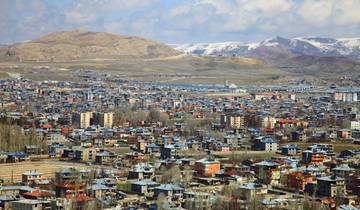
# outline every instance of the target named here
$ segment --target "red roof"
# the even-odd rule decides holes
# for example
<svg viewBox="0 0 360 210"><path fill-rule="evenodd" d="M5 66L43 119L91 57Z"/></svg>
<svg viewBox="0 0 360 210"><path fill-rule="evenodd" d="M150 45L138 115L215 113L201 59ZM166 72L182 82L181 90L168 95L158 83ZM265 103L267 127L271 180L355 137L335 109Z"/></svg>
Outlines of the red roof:
<svg viewBox="0 0 360 210"><path fill-rule="evenodd" d="M48 129L52 128L53 127L49 124L45 124L41 126L41 128Z"/></svg>
<svg viewBox="0 0 360 210"><path fill-rule="evenodd" d="M48 192L37 190L29 192L23 194L26 198L26 196L29 197L48 197L52 196L52 193L50 192Z"/></svg>
<svg viewBox="0 0 360 210"><path fill-rule="evenodd" d="M78 202L82 202L91 200L91 198L85 194L79 194L76 198L76 199ZM75 196L73 195L71 195L66 197L69 199L74 199Z"/></svg>
<svg viewBox="0 0 360 210"><path fill-rule="evenodd" d="M297 120L283 119L277 120L278 123L286 124L290 124L297 123Z"/></svg>

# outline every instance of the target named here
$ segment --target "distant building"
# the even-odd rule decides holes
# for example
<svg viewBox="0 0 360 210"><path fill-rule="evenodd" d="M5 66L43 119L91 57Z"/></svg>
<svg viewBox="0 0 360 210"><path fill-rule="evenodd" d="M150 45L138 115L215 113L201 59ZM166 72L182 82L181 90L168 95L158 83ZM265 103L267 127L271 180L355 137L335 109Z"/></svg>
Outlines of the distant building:
<svg viewBox="0 0 360 210"><path fill-rule="evenodd" d="M301 172L293 172L287 175L287 185L291 188L297 189L302 192L304 191L306 186L308 183L316 181L316 180L315 176Z"/></svg>
<svg viewBox="0 0 360 210"><path fill-rule="evenodd" d="M179 155L179 152L182 150L186 150L188 149L186 145L184 144L168 144L170 145L166 145L160 148L160 158L163 159L171 159Z"/></svg>
<svg viewBox="0 0 360 210"><path fill-rule="evenodd" d="M261 161L263 162L259 162L252 165L255 169L255 171L260 182L264 183L265 184L278 184L280 180L280 175L279 164L275 162L271 161Z"/></svg>
<svg viewBox="0 0 360 210"><path fill-rule="evenodd" d="M143 195L148 193L154 190L155 186L156 187L160 185L158 183L153 181L149 179L143 179L145 180L136 181L132 183L131 184L131 191L137 194L141 194Z"/></svg>
<svg viewBox="0 0 360 210"><path fill-rule="evenodd" d="M35 171L29 171L22 174L22 183L26 185L30 185L38 181L41 181L45 179L43 176L43 173L42 173Z"/></svg>
<svg viewBox="0 0 360 210"><path fill-rule="evenodd" d="M129 170L128 175L128 179L136 179L140 180L145 179L152 179L155 174L155 168L152 166L148 164L143 164L141 163L136 165L131 169Z"/></svg>
<svg viewBox="0 0 360 210"><path fill-rule="evenodd" d="M255 150L271 152L276 152L278 149L278 143L276 141L271 138L267 137L259 137L254 140L253 149Z"/></svg>
<svg viewBox="0 0 360 210"><path fill-rule="evenodd" d="M22 199L24 200L14 201L12 203L12 210L40 210L53 209L53 207L51 201L42 200L38 200Z"/></svg>
<svg viewBox="0 0 360 210"><path fill-rule="evenodd" d="M354 185L352 176L355 175L355 169L350 167L346 164L344 164L339 166L338 166L332 169L333 174L337 177L340 177L345 179L345 182L347 189L351 189L353 186Z"/></svg>
<svg viewBox="0 0 360 210"><path fill-rule="evenodd" d="M310 163L323 163L325 159L325 152L321 150L317 150L313 149L315 150L306 150L302 152L302 161L307 164Z"/></svg>
<svg viewBox="0 0 360 210"><path fill-rule="evenodd" d="M93 117L95 126L96 125L99 125L106 128L112 128L113 126L113 115L115 115L111 112L102 112L100 113L95 113Z"/></svg>
<svg viewBox="0 0 360 210"><path fill-rule="evenodd" d="M358 93L356 92L350 91L350 90L348 91L337 91L333 93L333 99L334 101L347 102L357 102L358 100Z"/></svg>
<svg viewBox="0 0 360 210"><path fill-rule="evenodd" d="M317 179L317 194L320 196L333 197L338 196L342 196L346 195L345 183L345 179L334 175L333 176L321 177Z"/></svg>
<svg viewBox="0 0 360 210"><path fill-rule="evenodd" d="M115 159L116 159L117 155L113 152L105 150L101 150L103 151L96 152L95 161L98 164L112 164Z"/></svg>
<svg viewBox="0 0 360 210"><path fill-rule="evenodd" d="M194 166L195 174L196 176L205 177L211 177L220 172L220 162L212 158L206 158L196 161Z"/></svg>
<svg viewBox="0 0 360 210"><path fill-rule="evenodd" d="M267 188L268 187L264 184L258 183L245 183L241 185L240 185L239 189L235 191L235 196L238 197L239 197L244 200L251 200L254 198L258 198L266 195L268 191Z"/></svg>
<svg viewBox="0 0 360 210"><path fill-rule="evenodd" d="M90 126L90 122L92 117L92 112L75 112L73 113L72 114L72 124L78 128L86 128Z"/></svg>
<svg viewBox="0 0 360 210"><path fill-rule="evenodd" d="M350 129L355 130L360 130L360 121L351 121L350 124Z"/></svg>
<svg viewBox="0 0 360 210"><path fill-rule="evenodd" d="M163 184L155 188L154 191L154 197L156 198L161 194L165 195L166 196L172 196L177 194L180 195L186 190L184 188L176 184Z"/></svg>
<svg viewBox="0 0 360 210"><path fill-rule="evenodd" d="M83 148L83 147L74 150L74 159L80 161L87 162L91 162L95 161L96 153L96 152L95 148Z"/></svg>
<svg viewBox="0 0 360 210"><path fill-rule="evenodd" d="M296 146L298 145L292 144L288 145L287 145L280 147L281 153L282 155L293 156L297 155L299 148Z"/></svg>
<svg viewBox="0 0 360 210"><path fill-rule="evenodd" d="M238 129L243 128L244 128L245 119L243 115L239 114L235 113L237 114L225 114L221 115L220 120L221 125L226 128Z"/></svg>

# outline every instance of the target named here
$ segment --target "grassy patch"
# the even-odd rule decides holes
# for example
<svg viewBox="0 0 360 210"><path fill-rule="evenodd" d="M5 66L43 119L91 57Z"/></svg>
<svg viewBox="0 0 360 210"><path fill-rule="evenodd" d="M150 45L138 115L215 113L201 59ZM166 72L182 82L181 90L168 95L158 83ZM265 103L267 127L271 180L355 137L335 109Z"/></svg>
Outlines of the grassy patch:
<svg viewBox="0 0 360 210"><path fill-rule="evenodd" d="M126 153L131 152L131 151L130 147L111 147L107 149L109 150L116 153L117 154L121 155Z"/></svg>
<svg viewBox="0 0 360 210"><path fill-rule="evenodd" d="M119 190L127 192L131 192L131 183L129 182L125 182L123 183L118 183L117 187L118 189Z"/></svg>
<svg viewBox="0 0 360 210"><path fill-rule="evenodd" d="M9 76L9 74L5 72L0 72L0 78L8 78Z"/></svg>

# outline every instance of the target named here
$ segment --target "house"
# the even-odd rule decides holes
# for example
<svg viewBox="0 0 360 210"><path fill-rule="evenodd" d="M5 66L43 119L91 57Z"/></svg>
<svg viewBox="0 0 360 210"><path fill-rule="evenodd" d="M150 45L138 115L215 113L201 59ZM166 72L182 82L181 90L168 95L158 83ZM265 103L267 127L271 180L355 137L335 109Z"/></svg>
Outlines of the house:
<svg viewBox="0 0 360 210"><path fill-rule="evenodd" d="M95 158L95 162L98 164L112 164L113 162L116 158L117 157L115 153L110 151L104 150L100 150L102 151L97 152Z"/></svg>
<svg viewBox="0 0 360 210"><path fill-rule="evenodd" d="M6 152L0 152L0 163L6 163L8 157Z"/></svg>
<svg viewBox="0 0 360 210"><path fill-rule="evenodd" d="M149 154L156 154L160 153L160 149L159 146L154 143L150 143L152 144L147 144L146 147L146 153Z"/></svg>
<svg viewBox="0 0 360 210"><path fill-rule="evenodd" d="M214 158L209 157L197 161L195 162L194 167L195 175L201 177L211 177L220 172L220 162L214 159Z"/></svg>
<svg viewBox="0 0 360 210"><path fill-rule="evenodd" d="M0 198L0 209L5 210L11 210L11 203L12 201L16 201L22 199L21 196L16 195L12 194L4 194L6 195L1 195Z"/></svg>
<svg viewBox="0 0 360 210"><path fill-rule="evenodd" d="M173 196L178 194L182 194L185 190L184 188L176 184L161 184L160 186L156 187L155 186L154 193L154 198L156 198L161 194L165 195L166 196Z"/></svg>
<svg viewBox="0 0 360 210"><path fill-rule="evenodd" d="M232 175L242 176L246 176L246 175L250 174L251 171L249 166L242 165L238 166L240 165L232 165L228 166L224 166L224 174L231 176Z"/></svg>
<svg viewBox="0 0 360 210"><path fill-rule="evenodd" d="M345 180L346 187L347 189L351 189L353 186L353 180L352 175L356 172L355 169L350 167L346 164L342 164L342 165L336 167L332 169L334 176L344 178Z"/></svg>
<svg viewBox="0 0 360 210"><path fill-rule="evenodd" d="M340 205L338 210L357 210L360 209L350 204L349 205L343 204L345 205Z"/></svg>
<svg viewBox="0 0 360 210"><path fill-rule="evenodd" d="M329 176L317 178L317 195L327 197L343 196L346 195L345 179L334 175L330 176Z"/></svg>
<svg viewBox="0 0 360 210"><path fill-rule="evenodd" d="M128 179L136 179L140 180L145 179L151 179L155 174L155 168L151 165L147 164L143 164L141 163L136 165L131 169L129 170L128 175Z"/></svg>
<svg viewBox="0 0 360 210"><path fill-rule="evenodd" d="M49 154L50 157L62 157L64 153L64 149L68 149L69 148L65 145L61 143L52 143L50 147Z"/></svg>
<svg viewBox="0 0 360 210"><path fill-rule="evenodd" d="M42 153L42 149L39 147L35 145L26 145L24 148L24 152L28 155L40 155Z"/></svg>
<svg viewBox="0 0 360 210"><path fill-rule="evenodd" d="M22 161L28 160L28 157L26 153L22 152L10 152L12 153L8 153L7 158L7 162L10 163L14 163Z"/></svg>
<svg viewBox="0 0 360 210"><path fill-rule="evenodd" d="M304 191L306 186L308 183L316 181L316 177L308 173L298 172L292 172L287 175L287 186L291 188L297 189L302 192Z"/></svg>
<svg viewBox="0 0 360 210"><path fill-rule="evenodd" d="M313 149L311 150L306 150L302 152L302 161L307 164L312 163L319 164L324 162L326 155L325 157L325 152L321 150Z"/></svg>
<svg viewBox="0 0 360 210"><path fill-rule="evenodd" d="M100 199L104 197L105 196L107 195L105 194L109 192L113 189L103 184L99 183L94 183L93 185L92 183L91 189L93 197Z"/></svg>
<svg viewBox="0 0 360 210"><path fill-rule="evenodd" d="M213 145L213 150L216 151L226 152L230 151L230 149L229 145L222 143L218 143Z"/></svg>
<svg viewBox="0 0 360 210"><path fill-rule="evenodd" d="M283 155L290 156L294 156L298 154L298 150L301 150L297 147L298 146L294 144L290 144L288 145L287 145L280 147L281 153Z"/></svg>
<svg viewBox="0 0 360 210"><path fill-rule="evenodd" d="M96 154L96 150L94 148L90 147L84 148L86 147L80 147L82 148L75 149L74 154L74 159L79 161L88 162L93 162L95 160Z"/></svg>
<svg viewBox="0 0 360 210"><path fill-rule="evenodd" d="M243 200L251 200L254 198L265 196L268 192L267 186L265 184L257 183L243 183L245 184L241 184L237 190L235 192L235 196L238 197Z"/></svg>
<svg viewBox="0 0 360 210"><path fill-rule="evenodd" d="M339 157L342 158L351 158L356 156L360 157L360 150L343 150L345 151L341 151Z"/></svg>
<svg viewBox="0 0 360 210"><path fill-rule="evenodd" d="M255 139L252 147L253 147L254 150L263 151L272 152L276 152L278 149L278 145L276 141L269 137L259 137Z"/></svg>
<svg viewBox="0 0 360 210"><path fill-rule="evenodd" d="M171 159L179 155L179 151L183 150L187 150L188 149L186 145L185 144L175 143L177 144L172 144L166 145L160 148L160 158L163 159Z"/></svg>
<svg viewBox="0 0 360 210"><path fill-rule="evenodd" d="M344 139L348 139L352 137L352 130L348 129L341 129L337 131L337 137L340 138Z"/></svg>
<svg viewBox="0 0 360 210"><path fill-rule="evenodd" d="M27 192L30 192L35 190L37 189L27 186L13 185L11 186L2 186L0 189L0 195L11 195L9 194L17 195L21 195Z"/></svg>
<svg viewBox="0 0 360 210"><path fill-rule="evenodd" d="M327 157L328 156L335 156L334 147L332 144L315 144L308 146L307 150L317 150L324 151Z"/></svg>
<svg viewBox="0 0 360 210"><path fill-rule="evenodd" d="M54 196L53 192L40 190L36 190L22 194L24 198L28 199L37 200L44 200L49 199L54 197Z"/></svg>
<svg viewBox="0 0 360 210"><path fill-rule="evenodd" d="M130 152L125 154L125 158L129 160L136 161L140 161L138 162L145 161L146 159L146 155L142 153L134 151L135 152Z"/></svg>
<svg viewBox="0 0 360 210"><path fill-rule="evenodd" d="M22 174L22 183L26 185L31 185L38 181L41 181L45 179L45 176L44 178L43 173L37 172L36 170L34 171L29 171Z"/></svg>
<svg viewBox="0 0 360 210"><path fill-rule="evenodd" d="M253 164L254 169L255 167L255 172L259 181L265 184L274 184L279 183L280 179L280 175L279 164L275 162L271 161L265 161L267 160L263 161Z"/></svg>
<svg viewBox="0 0 360 210"><path fill-rule="evenodd" d="M144 179L142 180L133 182L132 184L131 182L131 191L137 194L142 195L146 194L154 190L155 186L156 187L160 185L158 183L153 181L149 179Z"/></svg>
<svg viewBox="0 0 360 210"><path fill-rule="evenodd" d="M23 200L13 201L12 204L12 210L41 210L52 209L52 205L51 201L41 200L21 199Z"/></svg>

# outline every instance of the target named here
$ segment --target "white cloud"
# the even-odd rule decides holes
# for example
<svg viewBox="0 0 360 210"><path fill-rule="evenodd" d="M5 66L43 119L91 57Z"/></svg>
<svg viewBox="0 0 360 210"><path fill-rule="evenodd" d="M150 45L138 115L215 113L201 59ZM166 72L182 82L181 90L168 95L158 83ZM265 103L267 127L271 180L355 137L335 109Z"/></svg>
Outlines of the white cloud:
<svg viewBox="0 0 360 210"><path fill-rule="evenodd" d="M24 0L2 0L0 10L0 42L18 41L35 38L51 31L57 31L75 28L85 28L98 31L102 30L114 33L138 35L169 42L202 41L225 41L229 40L250 41L255 38L260 39L275 35L286 36L308 36L313 35L347 37L360 34L360 0L90 0L64 1Z"/></svg>
<svg viewBox="0 0 360 210"><path fill-rule="evenodd" d="M95 21L96 19L96 15L93 13L85 13L80 11L72 10L73 11L69 11L65 12L65 22L68 24L78 24L78 25L90 23Z"/></svg>
<svg viewBox="0 0 360 210"><path fill-rule="evenodd" d="M358 24L360 23L360 1L358 0L345 0L341 1L336 1L336 3L334 3L334 9L335 23L339 25L343 25Z"/></svg>
<svg viewBox="0 0 360 210"><path fill-rule="evenodd" d="M298 11L298 14L309 24L314 25L321 26L325 24L329 24L331 21L332 10L334 3L335 2L327 0L323 1L321 1L315 0L317 1L309 0L305 0L307 1L303 2Z"/></svg>

